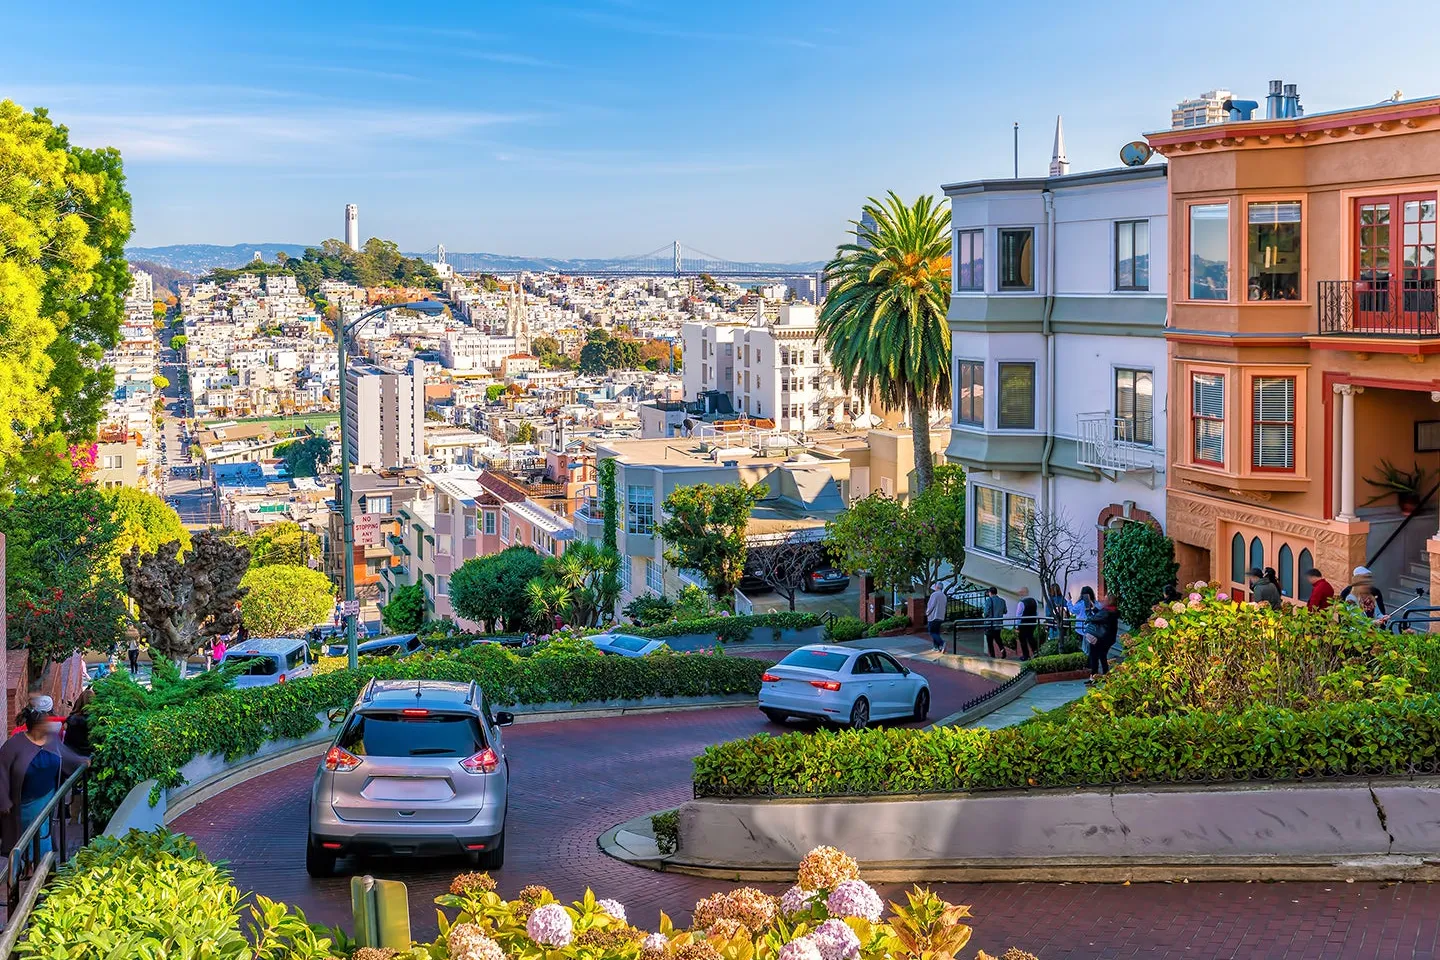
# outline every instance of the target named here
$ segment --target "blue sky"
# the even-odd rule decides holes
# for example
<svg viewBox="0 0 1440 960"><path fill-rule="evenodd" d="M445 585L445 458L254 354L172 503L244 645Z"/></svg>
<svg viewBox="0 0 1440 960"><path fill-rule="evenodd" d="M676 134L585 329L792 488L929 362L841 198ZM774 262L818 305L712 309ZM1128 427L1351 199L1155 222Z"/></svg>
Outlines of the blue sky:
<svg viewBox="0 0 1440 960"><path fill-rule="evenodd" d="M1409 97L1440 93L1440 62L1389 42L1359 57L1354 37L1375 33L1371 5L1333 0L1278 6L1032 0L858 3L847 0L680 0L528 0L451 2L43 3L5 3L0 22L11 39L0 62L0 96L50 108L78 142L121 147L135 201L136 243L314 241L340 234L344 203L360 204L362 235L395 238L403 247L556 256L605 256L644 253L673 240L728 259L816 260L829 254L864 197L892 188L909 197L955 180L1010 175L1012 120L1021 122L1021 174L1044 173L1056 113L1064 113L1069 157L1075 170L1113 166L1122 143L1166 125L1175 100L1219 86L1261 101L1269 78L1296 82L1309 112L1381 100L1399 88ZM1433 2L1393 0L1383 15L1389 25L1433 23Z"/></svg>

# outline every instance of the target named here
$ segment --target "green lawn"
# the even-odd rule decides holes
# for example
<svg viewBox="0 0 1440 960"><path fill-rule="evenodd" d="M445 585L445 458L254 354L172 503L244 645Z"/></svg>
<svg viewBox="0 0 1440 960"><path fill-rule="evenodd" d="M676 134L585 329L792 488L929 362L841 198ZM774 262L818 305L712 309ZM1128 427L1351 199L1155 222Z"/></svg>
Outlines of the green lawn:
<svg viewBox="0 0 1440 960"><path fill-rule="evenodd" d="M215 423L235 422L248 424L259 423L268 425L280 435L301 431L308 426L320 433L327 424L338 422L339 414L335 412L292 416L288 417L274 417L231 419L216 419L205 422L207 428Z"/></svg>

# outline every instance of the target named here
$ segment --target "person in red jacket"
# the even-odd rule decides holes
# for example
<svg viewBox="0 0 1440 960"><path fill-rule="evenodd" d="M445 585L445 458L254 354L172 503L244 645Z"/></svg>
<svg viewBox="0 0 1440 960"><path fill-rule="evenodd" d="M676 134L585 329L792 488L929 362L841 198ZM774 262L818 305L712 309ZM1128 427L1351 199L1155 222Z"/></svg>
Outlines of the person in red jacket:
<svg viewBox="0 0 1440 960"><path fill-rule="evenodd" d="M1333 601L1335 591L1332 585L1324 578L1319 569L1313 567L1303 573L1310 586L1310 594L1306 606L1311 610L1325 610Z"/></svg>

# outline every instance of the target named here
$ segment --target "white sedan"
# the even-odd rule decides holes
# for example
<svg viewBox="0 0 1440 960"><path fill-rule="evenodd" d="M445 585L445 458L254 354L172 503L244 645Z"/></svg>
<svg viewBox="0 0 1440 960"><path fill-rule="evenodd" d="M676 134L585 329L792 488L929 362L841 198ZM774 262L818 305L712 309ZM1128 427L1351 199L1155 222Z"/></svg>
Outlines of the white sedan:
<svg viewBox="0 0 1440 960"><path fill-rule="evenodd" d="M793 716L862 728L874 720L893 718L925 720L930 708L929 682L882 650L861 650L829 645L810 645L796 649L763 674L758 704L769 720L779 723Z"/></svg>
<svg viewBox="0 0 1440 960"><path fill-rule="evenodd" d="M664 640L639 637L633 635L620 633L605 633L592 635L588 638L600 652L626 657L642 657L667 646Z"/></svg>

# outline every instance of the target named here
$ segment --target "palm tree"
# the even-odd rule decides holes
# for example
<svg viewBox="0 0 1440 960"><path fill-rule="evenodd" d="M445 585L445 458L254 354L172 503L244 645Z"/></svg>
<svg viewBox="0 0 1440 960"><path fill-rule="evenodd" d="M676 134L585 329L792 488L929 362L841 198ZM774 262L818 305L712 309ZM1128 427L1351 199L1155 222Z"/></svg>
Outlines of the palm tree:
<svg viewBox="0 0 1440 960"><path fill-rule="evenodd" d="M842 244L825 269L830 286L816 326L845 389L876 397L893 408L908 407L913 439L918 493L933 483L933 461L930 447L929 413L949 402L951 354L946 316L950 295L950 211L929 195L921 196L909 207L891 190L883 202L870 198L863 208L863 220L854 222L855 242Z"/></svg>
<svg viewBox="0 0 1440 960"><path fill-rule="evenodd" d="M548 632L554 628L554 617L558 615L562 616L569 611L571 603L570 593L562 584L546 581L541 578L534 578L526 586L526 593L531 621L538 628Z"/></svg>

